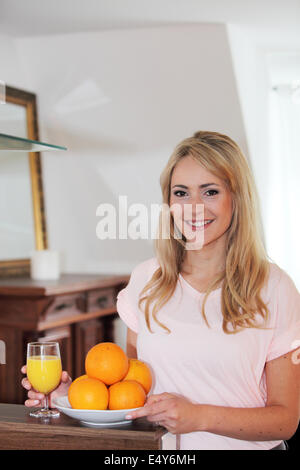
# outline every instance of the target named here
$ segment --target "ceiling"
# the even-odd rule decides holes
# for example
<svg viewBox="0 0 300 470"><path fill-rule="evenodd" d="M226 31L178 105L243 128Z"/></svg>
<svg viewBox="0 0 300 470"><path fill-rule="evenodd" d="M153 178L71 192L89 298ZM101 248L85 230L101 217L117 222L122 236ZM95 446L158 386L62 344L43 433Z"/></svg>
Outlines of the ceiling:
<svg viewBox="0 0 300 470"><path fill-rule="evenodd" d="M199 22L240 24L258 28L281 29L291 30L299 28L300 16L300 0L156 0L14 0L0 0L0 33L17 37L95 31L110 29L135 28Z"/></svg>

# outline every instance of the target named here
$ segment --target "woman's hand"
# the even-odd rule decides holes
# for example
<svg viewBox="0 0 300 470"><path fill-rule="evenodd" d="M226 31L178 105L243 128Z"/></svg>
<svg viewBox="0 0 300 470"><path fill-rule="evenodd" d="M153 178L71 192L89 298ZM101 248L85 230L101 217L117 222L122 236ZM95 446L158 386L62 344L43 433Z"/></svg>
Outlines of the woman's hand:
<svg viewBox="0 0 300 470"><path fill-rule="evenodd" d="M43 400L45 399L45 395L41 393L34 391L27 377L22 379L21 383L24 388L28 391L28 397L29 399L25 401L25 406L29 407L38 406L36 407L42 406ZM54 391L49 394L49 407L51 407L51 400L56 397L68 394L68 389L72 381L67 372L63 370L61 378L61 381L58 387ZM28 368L24 365L21 369L22 373L26 374Z"/></svg>
<svg viewBox="0 0 300 470"><path fill-rule="evenodd" d="M201 405L194 404L184 397L178 395L167 393L163 393L161 394L151 395L147 400L144 407L130 413L130 415L127 415L127 419L133 419L146 416L148 421L156 422L165 427L170 432L174 434L182 434L202 430L201 421L202 410Z"/></svg>

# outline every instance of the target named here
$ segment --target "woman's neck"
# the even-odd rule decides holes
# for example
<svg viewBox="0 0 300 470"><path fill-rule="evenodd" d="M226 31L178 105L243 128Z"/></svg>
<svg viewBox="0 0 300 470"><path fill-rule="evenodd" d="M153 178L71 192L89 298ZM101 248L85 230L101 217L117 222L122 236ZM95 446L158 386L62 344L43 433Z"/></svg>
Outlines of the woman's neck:
<svg viewBox="0 0 300 470"><path fill-rule="evenodd" d="M225 251L226 247L224 239L219 239L213 243L206 245L200 250L187 250L181 267L181 272L199 279L211 279L224 270L226 258Z"/></svg>

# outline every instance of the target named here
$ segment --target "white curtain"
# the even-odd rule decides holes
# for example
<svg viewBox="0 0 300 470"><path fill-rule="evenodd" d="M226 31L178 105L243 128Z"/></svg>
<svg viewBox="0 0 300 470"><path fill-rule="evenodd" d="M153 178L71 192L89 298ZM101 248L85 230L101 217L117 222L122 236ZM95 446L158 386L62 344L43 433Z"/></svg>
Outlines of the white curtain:
<svg viewBox="0 0 300 470"><path fill-rule="evenodd" d="M300 104L299 99L295 99L290 86L279 86L274 90L270 91L270 129L269 140L270 144L269 167L270 189L267 216L265 223L266 246L270 258L288 273L300 291Z"/></svg>

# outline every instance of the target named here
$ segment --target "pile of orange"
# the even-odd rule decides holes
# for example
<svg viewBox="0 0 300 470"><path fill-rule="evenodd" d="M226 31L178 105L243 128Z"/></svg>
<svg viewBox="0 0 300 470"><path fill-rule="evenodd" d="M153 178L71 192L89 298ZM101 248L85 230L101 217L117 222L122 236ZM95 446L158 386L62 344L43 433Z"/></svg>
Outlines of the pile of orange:
<svg viewBox="0 0 300 470"><path fill-rule="evenodd" d="M98 344L90 349L87 354L85 361L85 366L86 374L79 377L73 381L69 388L68 397L71 406L76 409L113 410L135 408L145 405L146 397L152 386L152 378L150 369L144 362L137 359L128 358L122 348L115 343L107 342L103 342Z"/></svg>

